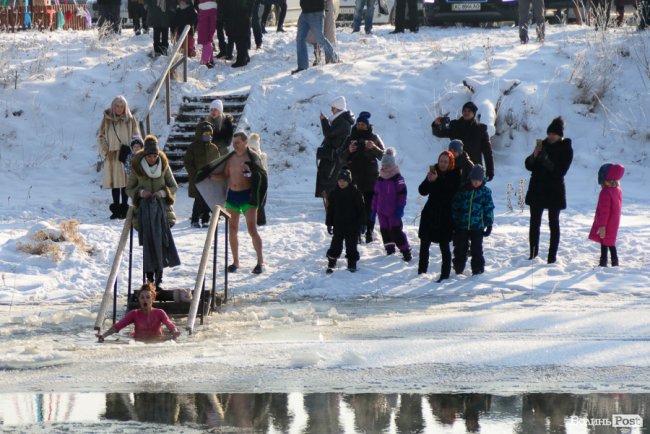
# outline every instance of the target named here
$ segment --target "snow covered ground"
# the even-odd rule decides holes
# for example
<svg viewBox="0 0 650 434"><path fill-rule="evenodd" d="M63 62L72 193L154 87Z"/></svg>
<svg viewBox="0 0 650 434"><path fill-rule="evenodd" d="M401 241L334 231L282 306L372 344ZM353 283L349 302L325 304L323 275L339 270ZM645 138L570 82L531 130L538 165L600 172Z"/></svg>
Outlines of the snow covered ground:
<svg viewBox="0 0 650 434"><path fill-rule="evenodd" d="M109 192L100 190L95 136L102 114L114 96L124 94L138 117L146 110L148 90L164 66L165 58L150 59L150 38L125 35L100 41L94 32L0 33L0 240L0 384L3 391L105 391L394 392L645 391L650 389L649 305L650 295L649 161L650 139L650 35L625 27L600 34L581 26L549 26L545 44L519 45L515 28L422 28L418 34L389 35L390 27L378 26L373 36L339 33L339 49L344 63L317 67L291 77L289 71L295 67L295 28L284 34L267 33L263 50L253 52L251 65L239 71L221 63L209 71L192 59L188 83L173 83L175 108L182 96L251 91L240 127L260 134L271 165L267 226L261 229L268 271L259 277L246 272L256 264L247 234L242 236L242 271L230 276L232 301L191 336L163 344L134 344L123 334L116 343L96 344L93 325L122 224L108 219ZM321 140L319 112L327 112L332 98L344 94L353 112L371 111L375 132L398 151L398 160L410 191L405 219L407 235L418 257L417 223L424 202L416 188L448 141L431 136L430 121L444 112L457 117L463 103L473 98L488 119L503 87L514 80L522 83L500 101L493 140L497 176L490 184L496 206L494 232L485 242L486 273L480 276L460 275L438 285L439 252L433 247L429 274L418 276L416 264L385 256L379 242L360 246L359 272L352 274L341 268L329 277L324 274L325 252L329 244L321 201L313 197L316 149ZM528 210L518 206L518 185L529 176L522 163L557 114L567 121L566 136L573 139L575 159L566 179L569 207L561 214L562 238L557 264L527 260ZM598 195L597 170L607 160L625 164L624 209L618 245L621 267L596 268L600 247L587 239ZM184 264L165 273L169 287L193 287L205 232L189 228L190 203L185 186L179 190L176 210L180 222L172 229ZM17 250L32 228L76 218L91 255L65 244L60 262ZM161 102L154 120L154 131L164 139L169 132ZM544 219L540 254L545 257L549 237ZM479 85L474 96L462 84L464 78ZM125 272L118 278L121 291L127 282ZM136 253L136 273L141 262Z"/></svg>

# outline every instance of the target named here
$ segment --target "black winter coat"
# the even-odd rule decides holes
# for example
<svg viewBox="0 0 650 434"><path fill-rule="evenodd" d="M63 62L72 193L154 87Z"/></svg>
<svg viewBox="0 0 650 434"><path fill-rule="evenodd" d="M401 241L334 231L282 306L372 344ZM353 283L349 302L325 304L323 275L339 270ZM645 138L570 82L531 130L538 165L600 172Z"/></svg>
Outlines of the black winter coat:
<svg viewBox="0 0 650 434"><path fill-rule="evenodd" d="M570 139L564 139L552 144L545 139L542 145L542 150L536 159L532 154L525 159L525 166L527 170L531 171L531 176L525 200L525 203L530 206L540 207L546 209L566 209L566 193L564 181L564 177L569 169L573 156L573 152Z"/></svg>
<svg viewBox="0 0 650 434"><path fill-rule="evenodd" d="M418 235L421 240L429 240L437 243L451 241L453 228L452 215L452 200L460 185L461 181L460 170L454 170L441 173L434 182L429 182L426 177L418 188L420 195L424 196L428 196L427 201L422 211Z"/></svg>
<svg viewBox="0 0 650 434"><path fill-rule="evenodd" d="M463 150L468 153L471 160L474 164L480 164L484 166L486 170L486 176L491 179L494 175L494 161L492 148L486 125L478 122L475 118L470 121L465 121L462 117L451 121L448 128L444 128L443 125L436 125L432 122L432 133L437 137L443 138L458 139L464 143Z"/></svg>
<svg viewBox="0 0 650 434"><path fill-rule="evenodd" d="M342 234L358 234L361 226L366 224L366 215L364 201L362 193L353 185L349 185L347 188L343 189L337 186L329 195L328 207L326 217L326 226L333 226L335 232Z"/></svg>
<svg viewBox="0 0 650 434"><path fill-rule="evenodd" d="M353 183L364 193L374 191L374 186L378 176L378 161L383 156L383 152L385 148L383 142L380 137L372 132L371 125L367 130L363 131L353 128L351 132L342 145L340 150L342 163L350 169ZM365 145L365 140L371 140L379 149L366 150ZM353 153L349 153L349 145L354 139L357 143L357 151Z"/></svg>
<svg viewBox="0 0 650 434"><path fill-rule="evenodd" d="M322 197L322 192L328 193L333 190L336 185L338 173L342 165L339 158L341 146L344 141L350 133L352 126L355 122L353 114L349 111L345 111L333 120L331 125L328 119L321 119L321 125L324 137L317 154L317 171L315 197Z"/></svg>
<svg viewBox="0 0 650 434"><path fill-rule="evenodd" d="M325 10L325 0L300 0L300 6L303 13L319 12Z"/></svg>

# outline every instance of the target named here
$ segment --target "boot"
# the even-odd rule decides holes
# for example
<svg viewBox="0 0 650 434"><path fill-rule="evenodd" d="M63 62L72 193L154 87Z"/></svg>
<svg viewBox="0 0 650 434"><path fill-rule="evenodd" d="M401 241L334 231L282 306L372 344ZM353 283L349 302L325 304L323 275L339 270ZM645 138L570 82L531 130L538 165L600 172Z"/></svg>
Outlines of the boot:
<svg viewBox="0 0 650 434"><path fill-rule="evenodd" d="M120 207L120 213L118 218L121 219L125 219L129 209L129 205L127 204L121 204Z"/></svg>
<svg viewBox="0 0 650 434"><path fill-rule="evenodd" d="M108 218L112 219L116 219L119 218L120 214L120 204L114 203L110 205L109 204L109 209L111 212L111 216Z"/></svg>
<svg viewBox="0 0 650 434"><path fill-rule="evenodd" d="M602 267L607 267L607 257L605 256L601 256L599 262L599 266Z"/></svg>
<svg viewBox="0 0 650 434"><path fill-rule="evenodd" d="M412 260L412 256L411 251L410 249L404 249L406 250L402 250L401 252L403 256L403 260L406 262L410 262Z"/></svg>
<svg viewBox="0 0 650 434"><path fill-rule="evenodd" d="M336 266L337 260L337 258L329 258L328 256L328 263L326 273L329 274L333 273L334 270Z"/></svg>
<svg viewBox="0 0 650 434"><path fill-rule="evenodd" d="M538 256L538 245L535 245L530 247L530 255L528 259L531 260Z"/></svg>
<svg viewBox="0 0 650 434"><path fill-rule="evenodd" d="M611 259L611 263L612 267L618 267L619 265L619 261L616 249L616 246L608 248L610 249Z"/></svg>
<svg viewBox="0 0 650 434"><path fill-rule="evenodd" d="M348 259L347 263L348 263L347 269L351 272L355 272L357 271L357 267L356 265L357 261L355 260Z"/></svg>
<svg viewBox="0 0 650 434"><path fill-rule="evenodd" d="M441 269L441 273L439 279L435 282L439 283L444 280L449 278L450 276L451 268L451 264L448 263L446 264L443 262Z"/></svg>
<svg viewBox="0 0 650 434"><path fill-rule="evenodd" d="M385 246L386 253L387 255L391 255L395 254L396 249L394 244L390 244Z"/></svg>

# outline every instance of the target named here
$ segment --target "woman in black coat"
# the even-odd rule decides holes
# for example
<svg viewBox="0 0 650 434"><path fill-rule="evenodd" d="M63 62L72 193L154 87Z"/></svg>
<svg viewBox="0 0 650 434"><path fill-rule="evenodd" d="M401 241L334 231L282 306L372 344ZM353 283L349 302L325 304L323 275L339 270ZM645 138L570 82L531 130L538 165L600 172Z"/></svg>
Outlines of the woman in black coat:
<svg viewBox="0 0 650 434"><path fill-rule="evenodd" d="M351 129L355 122L353 114L347 110L345 98L341 96L336 98L331 105L332 115L328 117L321 113L320 118L324 139L317 151L317 171L315 197L319 197L326 200L328 195L337 185L337 176L342 166L339 156L341 146L346 138L350 133Z"/></svg>
<svg viewBox="0 0 650 434"><path fill-rule="evenodd" d="M420 225L418 235L421 241L419 259L418 274L427 273L429 261L429 250L432 242L439 243L442 258L441 273L438 282L449 278L451 267L451 252L449 244L452 238L453 228L451 213L452 199L459 187L461 179L460 170L456 169L453 154L449 151L443 151L438 158L438 163L430 169L425 178L418 188L420 195L428 197L421 214Z"/></svg>
<svg viewBox="0 0 650 434"><path fill-rule="evenodd" d="M564 137L564 122L560 116L553 120L547 129L547 138L543 140L538 140L534 152L525 159L525 168L531 172L531 177L525 200L526 204L530 206L530 222L529 233L530 253L529 260L538 256L541 220L544 208L548 210L550 237L550 242L547 263L555 263L560 239L560 230L559 219L560 211L566 208L566 194L564 178L572 162L573 152L570 139Z"/></svg>

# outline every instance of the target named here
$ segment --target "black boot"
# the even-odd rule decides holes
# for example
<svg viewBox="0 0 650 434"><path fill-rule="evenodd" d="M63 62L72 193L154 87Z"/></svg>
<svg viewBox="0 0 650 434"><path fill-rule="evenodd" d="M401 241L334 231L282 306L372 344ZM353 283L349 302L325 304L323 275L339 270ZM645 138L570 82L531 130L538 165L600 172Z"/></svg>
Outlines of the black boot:
<svg viewBox="0 0 650 434"><path fill-rule="evenodd" d="M441 273L439 278L436 283L439 283L444 280L449 278L450 276L451 268L451 264L443 262L441 269Z"/></svg>
<svg viewBox="0 0 650 434"><path fill-rule="evenodd" d="M614 246L609 247L609 248L611 256L611 264L614 268L615 267L619 266L619 261L616 248L615 246Z"/></svg>
<svg viewBox="0 0 650 434"><path fill-rule="evenodd" d="M111 212L111 216L108 218L112 219L116 219L119 218L120 214L120 204L114 203L110 205L109 204L109 209Z"/></svg>
<svg viewBox="0 0 650 434"><path fill-rule="evenodd" d="M333 272L336 266L337 258L329 258L328 256L328 264L326 272L328 274L334 273Z"/></svg>
<svg viewBox="0 0 650 434"><path fill-rule="evenodd" d="M357 261L355 260L348 259L348 265L347 267L348 271L352 272L356 272L357 271L357 267L356 265Z"/></svg>
<svg viewBox="0 0 650 434"><path fill-rule="evenodd" d="M406 262L410 262L412 260L412 256L411 251L410 249L404 249L406 250L402 250L401 252L403 256L403 260Z"/></svg>
<svg viewBox="0 0 650 434"><path fill-rule="evenodd" d="M127 215L129 209L129 205L127 204L121 204L120 207L120 213L118 218L121 219L125 219Z"/></svg>
<svg viewBox="0 0 650 434"><path fill-rule="evenodd" d="M538 245L535 245L530 247L530 254L528 259L531 260L538 256Z"/></svg>

